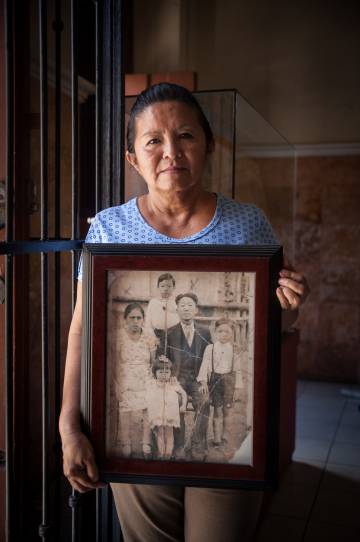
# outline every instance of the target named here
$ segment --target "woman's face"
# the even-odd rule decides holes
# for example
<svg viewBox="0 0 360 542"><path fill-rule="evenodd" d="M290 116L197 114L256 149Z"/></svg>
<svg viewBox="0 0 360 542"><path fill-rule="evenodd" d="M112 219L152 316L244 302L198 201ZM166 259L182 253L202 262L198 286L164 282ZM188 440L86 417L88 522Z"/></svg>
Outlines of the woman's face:
<svg viewBox="0 0 360 542"><path fill-rule="evenodd" d="M183 192L200 186L208 152L204 131L199 123L196 111L184 103L173 101L154 103L147 108L137 117L135 126L136 130L134 146L135 153L127 153L127 159L144 179L148 186L149 192L176 193Z"/></svg>
<svg viewBox="0 0 360 542"><path fill-rule="evenodd" d="M144 318L141 311L140 310L135 308L128 314L125 320L127 330L131 333L137 333L141 331L143 326Z"/></svg>

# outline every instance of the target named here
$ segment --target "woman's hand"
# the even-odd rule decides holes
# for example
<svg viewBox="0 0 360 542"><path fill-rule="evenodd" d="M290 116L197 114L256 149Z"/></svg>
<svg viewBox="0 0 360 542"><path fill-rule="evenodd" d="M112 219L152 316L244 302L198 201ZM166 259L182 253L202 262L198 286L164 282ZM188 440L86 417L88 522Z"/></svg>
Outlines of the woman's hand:
<svg viewBox="0 0 360 542"><path fill-rule="evenodd" d="M296 272L285 256L284 257L284 268L280 271L279 286L276 291L277 296L280 302L282 309L296 311L305 300L309 293L309 288L306 279L303 274Z"/></svg>
<svg viewBox="0 0 360 542"><path fill-rule="evenodd" d="M104 487L107 485L100 481L97 467L95 462L93 449L87 437L81 432L77 431L62 437L63 461L63 470L65 475L74 489L82 493L95 489Z"/></svg>

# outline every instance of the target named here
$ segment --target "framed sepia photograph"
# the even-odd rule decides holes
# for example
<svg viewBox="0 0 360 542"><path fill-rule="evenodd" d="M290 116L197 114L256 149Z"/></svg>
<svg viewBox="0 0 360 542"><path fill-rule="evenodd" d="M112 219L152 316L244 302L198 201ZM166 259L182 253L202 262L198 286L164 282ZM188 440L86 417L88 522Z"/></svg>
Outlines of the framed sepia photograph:
<svg viewBox="0 0 360 542"><path fill-rule="evenodd" d="M282 262L282 249L278 246L231 246L86 244L83 251L84 277L83 283L82 412L84 427L93 445L101 479L106 481L263 489L275 487L277 483L279 413L281 308L275 293Z"/></svg>

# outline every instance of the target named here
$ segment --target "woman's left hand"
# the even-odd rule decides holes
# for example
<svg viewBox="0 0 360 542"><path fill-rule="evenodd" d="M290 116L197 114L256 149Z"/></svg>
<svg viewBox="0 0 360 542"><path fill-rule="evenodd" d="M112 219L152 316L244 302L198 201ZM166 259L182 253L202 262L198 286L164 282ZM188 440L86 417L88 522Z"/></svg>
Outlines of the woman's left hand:
<svg viewBox="0 0 360 542"><path fill-rule="evenodd" d="M287 310L297 310L299 307L305 300L309 293L309 288L305 276L295 270L284 255L284 268L280 271L279 286L276 291L277 296L280 302L282 309Z"/></svg>

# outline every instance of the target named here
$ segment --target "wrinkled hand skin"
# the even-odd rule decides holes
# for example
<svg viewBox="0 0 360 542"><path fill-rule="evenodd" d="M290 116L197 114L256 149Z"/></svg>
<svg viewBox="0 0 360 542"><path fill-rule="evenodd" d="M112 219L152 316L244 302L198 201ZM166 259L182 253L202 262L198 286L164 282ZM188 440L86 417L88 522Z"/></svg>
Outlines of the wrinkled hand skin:
<svg viewBox="0 0 360 542"><path fill-rule="evenodd" d="M279 274L279 286L276 291L277 296L283 310L297 310L307 297L309 293L309 288L305 276L301 273L296 271L284 255L283 268Z"/></svg>
<svg viewBox="0 0 360 542"><path fill-rule="evenodd" d="M107 485L100 481L97 467L95 462L93 449L87 437L81 432L75 432L62 437L63 461L63 470L72 487L79 492L82 493L95 489L101 488Z"/></svg>

